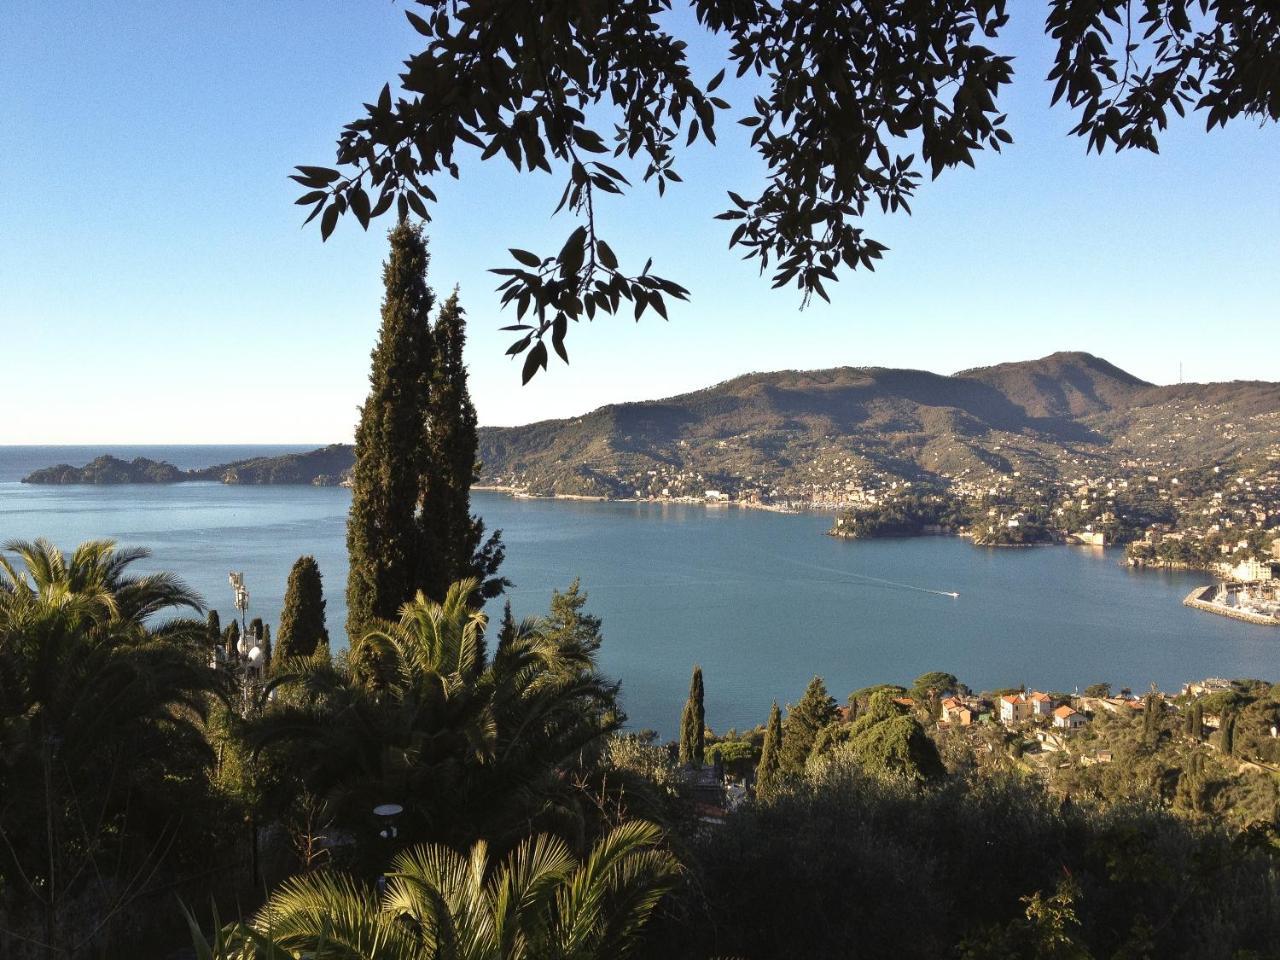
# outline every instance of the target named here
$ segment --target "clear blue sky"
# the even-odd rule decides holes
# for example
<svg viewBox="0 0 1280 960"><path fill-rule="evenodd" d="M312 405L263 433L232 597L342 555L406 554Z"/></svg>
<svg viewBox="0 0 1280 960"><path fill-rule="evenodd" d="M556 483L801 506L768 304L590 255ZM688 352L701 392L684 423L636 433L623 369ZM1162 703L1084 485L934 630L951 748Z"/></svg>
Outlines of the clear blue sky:
<svg viewBox="0 0 1280 960"><path fill-rule="evenodd" d="M313 226L303 230L289 171L297 163L328 163L337 131L392 76L417 37L403 19L404 2L49 2L0 7L0 167L6 174L0 208L0 377L7 399L0 443L223 442L337 441L350 439L376 330L386 223L364 234L352 220L324 245ZM1041 6L1019 2L1006 48L1017 54L1018 82L1005 100L1016 145L923 187L912 215L877 223L874 235L892 248L877 273L849 275L832 290L834 302L801 311L795 290L775 292L726 246L726 225L710 218L723 207L724 189L756 190L760 171L728 116L718 151L699 146L679 167L686 183L660 201L648 189L599 210L603 233L632 264L655 253L655 269L690 286L693 301L672 311L670 321L605 319L571 332L572 366L556 365L524 389L503 350L509 341L486 268L503 263L507 245L549 251L572 229L564 215L551 221L560 180L516 175L504 164L467 165L460 183L443 183L431 230L436 290L459 284L470 316L472 389L483 423L506 424L577 413L607 402L664 396L754 370L855 365L911 366L943 372L1068 349L1090 350L1153 382L1172 382L1182 361L1187 379L1280 378L1280 129L1241 123L1206 136L1198 117L1165 134L1162 155L1086 156L1065 110L1049 110ZM710 77L715 44L698 42L696 61ZM730 100L742 102L744 89L726 84Z"/></svg>

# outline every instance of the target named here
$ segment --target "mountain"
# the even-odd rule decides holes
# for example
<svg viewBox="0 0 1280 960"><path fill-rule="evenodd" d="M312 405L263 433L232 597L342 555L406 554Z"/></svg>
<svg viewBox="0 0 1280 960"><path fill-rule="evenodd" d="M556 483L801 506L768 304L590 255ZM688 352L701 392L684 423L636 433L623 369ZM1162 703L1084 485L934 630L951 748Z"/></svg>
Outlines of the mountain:
<svg viewBox="0 0 1280 960"><path fill-rule="evenodd" d="M484 483L539 495L703 497L708 489L746 500L834 504L868 483L915 478L981 483L987 477L1014 474L1056 480L1162 464L1193 466L1280 452L1280 384L1257 382L1155 386L1095 356L1074 352L942 375L916 370L853 367L748 374L702 390L660 400L604 406L578 417L479 431ZM348 445L334 445L307 453L255 459L185 473L167 464L100 458L82 469L63 464L26 477L32 483L113 483L218 480L230 483L335 483L349 475L354 450Z"/></svg>
<svg viewBox="0 0 1280 960"><path fill-rule="evenodd" d="M1128 403L1152 385L1093 355L1079 352L1061 352L1033 361L1008 363L962 371L954 377L976 380L989 385L1032 417L1079 417L1106 412Z"/></svg>
<svg viewBox="0 0 1280 960"><path fill-rule="evenodd" d="M612 496L703 496L708 488L746 499L836 502L848 491L879 479L982 477L1016 472L1053 479L1082 475L1121 464L1172 458L1189 465L1268 451L1280 443L1280 385L1267 383L1152 385L1093 355L1076 352L942 375L912 370L843 367L826 370L748 374L700 391L661 400L605 406L576 418L480 431L486 482L543 494Z"/></svg>

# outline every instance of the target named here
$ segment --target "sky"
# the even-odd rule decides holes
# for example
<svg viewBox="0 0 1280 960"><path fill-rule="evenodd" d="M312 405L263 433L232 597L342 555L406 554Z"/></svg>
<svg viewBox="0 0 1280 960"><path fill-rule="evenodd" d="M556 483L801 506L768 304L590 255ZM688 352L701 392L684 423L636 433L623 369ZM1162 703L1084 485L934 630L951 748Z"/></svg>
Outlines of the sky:
<svg viewBox="0 0 1280 960"><path fill-rule="evenodd" d="M418 38L403 16L405 2L332 0L196 3L144 0L116 3L45 1L0 4L0 377L8 402L0 424L0 444L349 442L367 385L369 352L376 338L387 217L365 233L348 217L326 244L303 221L292 166L331 163L335 135L392 78ZM1244 121L1206 135L1199 116L1174 125L1162 138L1161 154L1086 155L1065 108L1050 109L1042 6L1013 3L1015 20L999 47L1016 55L1017 81L1002 99L1016 144L922 186L909 217L878 218L869 233L891 248L877 271L846 274L825 302L802 309L797 290L776 291L728 246L724 190L759 191L762 170L731 114L722 115L718 149L699 143L676 167L685 179L660 200L649 187L597 207L599 229L627 266L654 256L654 270L689 287L692 300L671 308L670 319L601 318L570 330L571 366L558 363L521 388L518 363L503 355L510 339L488 267L508 265L507 247L555 250L574 226L566 214L552 218L563 176L517 174L503 161L464 163L461 180L434 185L441 202L433 208L431 282L438 292L458 286L469 317L471 388L482 424L503 425L582 413L604 403L670 396L751 371L852 366L909 366L943 373L1065 350L1089 350L1154 383L1185 380L1280 379L1280 129ZM717 41L698 35L683 11L696 74L706 80L719 68ZM751 87L727 81L719 93L742 104Z"/></svg>

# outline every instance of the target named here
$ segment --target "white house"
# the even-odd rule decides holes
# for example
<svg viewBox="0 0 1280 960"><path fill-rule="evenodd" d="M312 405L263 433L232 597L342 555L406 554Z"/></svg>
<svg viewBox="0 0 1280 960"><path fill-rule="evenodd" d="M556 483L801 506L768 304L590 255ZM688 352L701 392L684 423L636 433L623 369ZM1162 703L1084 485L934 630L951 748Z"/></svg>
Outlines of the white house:
<svg viewBox="0 0 1280 960"><path fill-rule="evenodd" d="M1053 702L1051 697L1044 693L1037 691L1033 691L1028 697L1031 707L1032 716L1047 718L1053 713Z"/></svg>
<svg viewBox="0 0 1280 960"><path fill-rule="evenodd" d="M1068 730L1074 730L1083 727L1087 721L1083 715L1067 705L1063 705L1053 710L1053 723L1055 727Z"/></svg>
<svg viewBox="0 0 1280 960"><path fill-rule="evenodd" d="M1029 719L1031 715L1031 705L1024 694L1020 694L1002 696L999 701L1000 717L1001 722L1007 725L1019 723Z"/></svg>
<svg viewBox="0 0 1280 960"><path fill-rule="evenodd" d="M1021 692L1017 694L1002 696L999 703L1001 722L1007 725L1020 723L1033 718L1050 718L1053 710L1053 700L1046 694L1036 690L1029 693Z"/></svg>

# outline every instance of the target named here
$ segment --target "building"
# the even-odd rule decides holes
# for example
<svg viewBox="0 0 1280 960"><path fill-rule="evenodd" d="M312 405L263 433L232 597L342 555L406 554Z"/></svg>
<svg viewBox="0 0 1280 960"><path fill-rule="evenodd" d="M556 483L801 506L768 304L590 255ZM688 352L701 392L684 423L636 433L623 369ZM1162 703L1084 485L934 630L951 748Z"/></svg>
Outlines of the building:
<svg viewBox="0 0 1280 960"><path fill-rule="evenodd" d="M1053 723L1055 727L1068 730L1074 730L1084 726L1087 722L1085 717L1070 706L1063 705L1053 710Z"/></svg>
<svg viewBox="0 0 1280 960"><path fill-rule="evenodd" d="M1181 692L1184 695L1198 696L1233 690L1232 684L1228 679L1211 677L1198 681L1194 681L1184 684Z"/></svg>
<svg viewBox="0 0 1280 960"><path fill-rule="evenodd" d="M945 698L941 702L941 713L940 718L942 722L953 723L963 726L971 725L974 718L973 709L954 696Z"/></svg>
<svg viewBox="0 0 1280 960"><path fill-rule="evenodd" d="M1049 695L1038 691L1001 696L999 703L1001 722L1007 725L1020 723L1034 718L1050 718L1053 711L1053 701Z"/></svg>
<svg viewBox="0 0 1280 960"><path fill-rule="evenodd" d="M1032 707L1032 717L1047 718L1051 716L1053 711L1053 702L1051 697L1044 693L1038 691L1034 691L1029 695L1028 699Z"/></svg>
<svg viewBox="0 0 1280 960"><path fill-rule="evenodd" d="M1275 578L1274 561L1264 560L1248 559L1228 568L1224 563L1224 572L1228 579L1234 580L1244 583L1255 583L1268 581Z"/></svg>
<svg viewBox="0 0 1280 960"><path fill-rule="evenodd" d="M1032 710L1031 705L1023 693L1012 695L1001 696L999 703L1001 722L1007 725L1015 724L1023 722L1030 718Z"/></svg>

